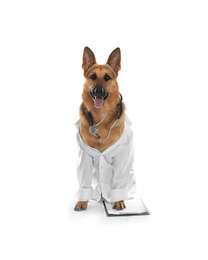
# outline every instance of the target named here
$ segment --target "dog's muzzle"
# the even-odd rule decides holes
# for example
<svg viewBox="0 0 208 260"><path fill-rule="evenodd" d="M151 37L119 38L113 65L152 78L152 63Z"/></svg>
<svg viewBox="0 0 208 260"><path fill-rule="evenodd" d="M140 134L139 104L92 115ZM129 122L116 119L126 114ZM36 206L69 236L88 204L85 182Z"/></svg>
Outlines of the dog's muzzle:
<svg viewBox="0 0 208 260"><path fill-rule="evenodd" d="M108 96L108 92L101 86L95 86L94 88L90 90L90 93L94 101L94 106L97 108L101 108L104 104L104 103Z"/></svg>

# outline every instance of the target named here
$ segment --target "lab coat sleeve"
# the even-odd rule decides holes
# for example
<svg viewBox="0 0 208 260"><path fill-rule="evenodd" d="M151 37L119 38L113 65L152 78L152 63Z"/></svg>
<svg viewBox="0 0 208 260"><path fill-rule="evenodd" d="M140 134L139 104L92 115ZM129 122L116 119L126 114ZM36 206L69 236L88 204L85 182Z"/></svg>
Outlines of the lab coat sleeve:
<svg viewBox="0 0 208 260"><path fill-rule="evenodd" d="M112 188L110 192L110 201L112 202L129 199L131 197L129 191L132 190L132 187L135 186L135 181L133 169L134 154L133 145L133 134L131 130L131 134L127 136L121 150L113 159L113 173L112 184Z"/></svg>
<svg viewBox="0 0 208 260"><path fill-rule="evenodd" d="M92 199L93 194L93 190L91 186L93 173L93 158L85 152L79 147L79 160L77 164L77 175L79 184L78 199L80 201L87 201L91 199Z"/></svg>

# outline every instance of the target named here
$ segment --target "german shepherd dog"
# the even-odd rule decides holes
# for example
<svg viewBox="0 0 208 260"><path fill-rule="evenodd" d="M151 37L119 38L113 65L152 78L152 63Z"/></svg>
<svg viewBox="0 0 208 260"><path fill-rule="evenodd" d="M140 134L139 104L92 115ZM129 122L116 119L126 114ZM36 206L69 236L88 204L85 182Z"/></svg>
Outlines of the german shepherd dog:
<svg viewBox="0 0 208 260"><path fill-rule="evenodd" d="M102 65L98 65L94 54L89 47L85 47L83 53L82 68L84 72L85 82L83 88L82 99L82 103L80 107L79 134L82 143L94 151L96 150L101 154L107 150L110 147L116 144L121 137L123 133L125 125L125 106L122 100L122 96L119 92L119 87L117 81L118 73L121 67L121 57L120 48L116 48L109 56L106 64ZM80 199L76 204L74 210L78 211L86 209L88 204L89 196ZM113 208L117 210L121 210L125 208L125 203L123 198L118 198L117 196L116 201L111 201L113 204ZM82 185L83 179L86 178L88 163L86 162L79 167L82 167L83 176L78 178L81 186ZM114 162L113 157L110 163L113 167ZM124 168L127 163L124 158L123 166ZM103 174L108 174L108 171ZM85 188L86 184L82 186ZM118 179L120 178L118 173ZM101 190L101 195L102 194L102 187Z"/></svg>

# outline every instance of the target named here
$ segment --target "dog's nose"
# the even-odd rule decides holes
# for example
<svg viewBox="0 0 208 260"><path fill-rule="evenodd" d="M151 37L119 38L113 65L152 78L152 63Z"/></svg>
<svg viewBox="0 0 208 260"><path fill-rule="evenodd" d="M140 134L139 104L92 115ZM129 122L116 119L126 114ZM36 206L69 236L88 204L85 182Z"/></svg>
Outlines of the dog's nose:
<svg viewBox="0 0 208 260"><path fill-rule="evenodd" d="M95 99L97 97L99 97L105 99L108 97L108 93L104 87L101 86L103 85L98 85L96 86L92 89L90 91L91 96Z"/></svg>
<svg viewBox="0 0 208 260"><path fill-rule="evenodd" d="M105 93L105 89L103 87L99 86L94 88L94 93L97 95L103 95Z"/></svg>

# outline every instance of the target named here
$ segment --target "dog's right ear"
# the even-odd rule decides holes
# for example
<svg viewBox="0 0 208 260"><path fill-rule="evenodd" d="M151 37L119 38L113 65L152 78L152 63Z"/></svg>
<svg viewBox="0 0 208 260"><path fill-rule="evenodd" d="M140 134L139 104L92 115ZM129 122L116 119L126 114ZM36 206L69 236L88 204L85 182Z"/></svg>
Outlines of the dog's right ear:
<svg viewBox="0 0 208 260"><path fill-rule="evenodd" d="M93 53L89 47L85 47L84 49L83 56L82 68L84 71L84 76L85 74L90 67L95 64L96 64L96 61L94 53Z"/></svg>

